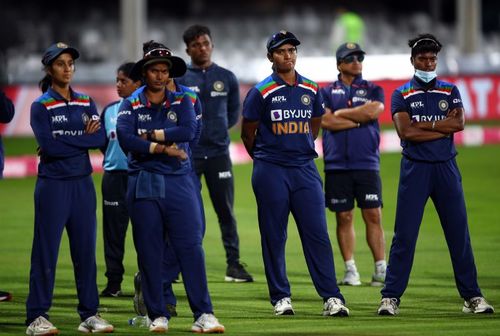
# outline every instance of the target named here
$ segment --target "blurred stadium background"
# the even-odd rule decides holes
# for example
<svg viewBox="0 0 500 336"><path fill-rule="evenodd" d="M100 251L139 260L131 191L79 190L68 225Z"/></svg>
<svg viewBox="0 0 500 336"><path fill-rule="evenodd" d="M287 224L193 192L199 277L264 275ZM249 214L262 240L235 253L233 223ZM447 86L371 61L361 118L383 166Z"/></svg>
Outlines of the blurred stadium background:
<svg viewBox="0 0 500 336"><path fill-rule="evenodd" d="M187 61L182 33L190 24L199 23L210 27L215 45L213 60L234 72L240 81L242 100L250 87L270 73L270 65L265 56L265 44L269 35L281 29L293 31L301 41L297 66L299 72L323 85L335 79L337 72L333 55L337 45L343 41L339 16L345 10L355 12L361 19L365 29L359 38L368 54L364 64L364 77L377 82L384 88L386 97L386 110L381 119L382 124L390 125L389 101L392 90L412 76L407 40L419 33L432 32L445 44L439 58L438 75L455 83L461 91L467 115L468 128L457 137L457 143L480 145L500 141L500 95L500 0L424 0L416 2L403 2L395 0L363 1L339 1L258 0L242 2L232 0L186 0L182 1L160 0L88 0L84 2L71 0L3 0L0 15L0 83L6 84L5 91L16 103L16 117L9 125L0 125L0 132L5 136L32 136L29 124L29 106L40 93L36 85L43 75L40 60L45 48L57 41L63 41L79 49L81 53L74 80L75 88L91 95L100 109L117 98L114 86L115 68L125 61L135 61L141 57L143 42L152 39L162 42ZM381 150L400 150L397 136L389 131L383 134ZM12 171L11 161L7 161L6 176Z"/></svg>

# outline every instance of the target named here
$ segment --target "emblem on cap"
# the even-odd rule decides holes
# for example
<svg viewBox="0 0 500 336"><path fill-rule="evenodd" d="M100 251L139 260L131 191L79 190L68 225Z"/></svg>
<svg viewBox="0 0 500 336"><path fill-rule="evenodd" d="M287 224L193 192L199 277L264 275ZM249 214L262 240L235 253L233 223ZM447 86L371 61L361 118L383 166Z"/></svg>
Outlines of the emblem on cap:
<svg viewBox="0 0 500 336"><path fill-rule="evenodd" d="M221 91L224 89L224 83L221 81L215 81L213 85L213 87L215 90L220 92Z"/></svg>
<svg viewBox="0 0 500 336"><path fill-rule="evenodd" d="M177 114L173 111L169 111L167 114L167 118L168 120L173 122L177 122Z"/></svg>
<svg viewBox="0 0 500 336"><path fill-rule="evenodd" d="M310 105L311 101L311 97L310 99L309 95L305 94L301 96L301 102L305 105Z"/></svg>
<svg viewBox="0 0 500 336"><path fill-rule="evenodd" d="M59 42L56 44L57 48L63 49L64 48L68 48L68 45L62 42Z"/></svg>
<svg viewBox="0 0 500 336"><path fill-rule="evenodd" d="M356 47L357 47L355 43L347 43L346 46L347 49L356 49Z"/></svg>
<svg viewBox="0 0 500 336"><path fill-rule="evenodd" d="M281 29L280 34L286 35L288 32L286 30L282 30Z"/></svg>
<svg viewBox="0 0 500 336"><path fill-rule="evenodd" d="M445 100L440 100L438 104L440 110L445 111L448 109L448 102Z"/></svg>

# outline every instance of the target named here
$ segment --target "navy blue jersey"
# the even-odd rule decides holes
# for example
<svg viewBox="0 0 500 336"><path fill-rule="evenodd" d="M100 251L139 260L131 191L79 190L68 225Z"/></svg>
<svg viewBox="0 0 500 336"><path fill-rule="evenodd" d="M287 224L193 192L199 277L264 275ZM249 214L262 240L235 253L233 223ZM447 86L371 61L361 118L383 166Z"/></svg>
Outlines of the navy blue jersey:
<svg viewBox="0 0 500 336"><path fill-rule="evenodd" d="M380 132L378 120L374 120L370 122L363 123L360 127L338 131L334 131L323 129L323 149L325 166L323 170L349 170L353 169L372 170L379 170L380 159L379 154ZM329 108L334 114L336 110L346 108L353 108L364 104L369 101L378 101L384 104L384 95L381 87L363 79L361 76L357 76L350 86L345 85L340 79L320 90L324 100L325 107Z"/></svg>
<svg viewBox="0 0 500 336"><path fill-rule="evenodd" d="M15 110L12 101L6 97L4 93L0 91L0 123L8 123L13 119ZM4 156L2 140L0 134L0 180L3 176L4 162Z"/></svg>
<svg viewBox="0 0 500 336"><path fill-rule="evenodd" d="M229 153L228 147L230 142L228 130L237 123L239 116L240 103L239 86L238 82L235 76L232 72L213 63L206 69L202 69L189 65L187 71L184 76L178 79L178 83L188 87L196 93L201 101L203 112L203 123L198 145L193 148L193 154L194 158L206 158L219 156Z"/></svg>
<svg viewBox="0 0 500 336"><path fill-rule="evenodd" d="M445 119L448 112L453 109L463 107L459 91L455 85L440 80L436 80L434 86L426 89L414 76L413 79L398 88L393 92L391 100L391 111L392 115L399 112L404 112L408 113L411 120L416 122L435 121ZM457 153L454 144L454 137L452 133L449 137L441 138L436 140L421 142L414 142L401 140L401 145L403 149L402 154L410 159L418 161L435 162L443 162L455 157Z"/></svg>
<svg viewBox="0 0 500 336"><path fill-rule="evenodd" d="M316 158L317 154L314 147L314 140L311 128L311 118L321 117L324 112L323 103L318 91L318 85L314 82L303 77L297 73L295 85L289 85L280 78L277 74L273 73L249 91L244 103L243 110L243 117L250 121L259 121L255 142L254 153L254 158L285 166L301 166L308 163L312 159Z"/></svg>
<svg viewBox="0 0 500 336"><path fill-rule="evenodd" d="M123 170L127 170L127 157L119 145L116 130L117 116L122 100L118 100L105 107L101 115L101 125L105 128L106 136L106 144L104 150L103 169L106 171Z"/></svg>
<svg viewBox="0 0 500 336"><path fill-rule="evenodd" d="M197 145L199 141L201 135L202 125L202 106L199 98L195 92L189 88L185 86L178 83L176 79L174 81L177 92L184 93L188 95L192 103L193 103L197 124L195 135L192 141L189 142L190 148L191 149Z"/></svg>
<svg viewBox="0 0 500 336"><path fill-rule="evenodd" d="M71 98L70 102L65 99L50 87L45 93L34 101L31 106L30 123L37 141L40 148L40 162L38 168L38 176L56 179L68 179L90 175L92 171L88 150L92 148L101 148L105 143L105 133L103 128L91 135L84 132L85 126L90 119L98 120L99 116L94 103L89 96L74 91L70 88Z"/></svg>
<svg viewBox="0 0 500 336"><path fill-rule="evenodd" d="M118 115L117 128L118 139L121 147L129 153L129 173L135 173L141 170L161 174L185 174L191 171L191 166L189 160L182 161L175 157L171 157L165 154L153 154L149 153L151 141L143 140L139 135L155 129L163 129L166 141L176 143L178 148L188 152L189 148L188 142L194 140L197 124L193 105L188 95L183 93L166 91L166 100L160 105L154 105L149 102L144 93L144 87L137 90L129 97L122 102Z"/></svg>

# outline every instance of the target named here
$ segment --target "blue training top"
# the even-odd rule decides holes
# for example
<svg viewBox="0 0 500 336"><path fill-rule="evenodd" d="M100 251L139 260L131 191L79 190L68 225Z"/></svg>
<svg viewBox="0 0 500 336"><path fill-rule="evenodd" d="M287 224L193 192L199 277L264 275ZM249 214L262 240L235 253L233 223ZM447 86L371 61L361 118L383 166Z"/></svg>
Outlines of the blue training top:
<svg viewBox="0 0 500 336"><path fill-rule="evenodd" d="M7 97L5 95L1 90L0 93L0 123L7 123L11 121L14 117L15 109L13 104L11 100ZM0 180L3 176L4 164L4 155L2 139L0 134Z"/></svg>
<svg viewBox="0 0 500 336"><path fill-rule="evenodd" d="M323 170L349 170L353 169L370 170L379 170L380 160L379 152L380 134L380 130L378 120L373 121L361 124L359 128L354 128L338 131L334 131L323 129L323 149L325 166ZM339 80L321 89L321 92L325 103L325 107L331 109L333 113L339 109L356 107L364 104L369 101L378 101L384 104L384 94L381 87L363 79L361 75L356 77L350 87L346 85L340 80L339 74Z"/></svg>
<svg viewBox="0 0 500 336"><path fill-rule="evenodd" d="M239 85L235 75L230 71L213 63L206 69L202 69L189 65L186 74L175 82L187 87L196 93L201 101L203 112L203 124L198 144L192 148L194 158L210 158L230 153L228 148L230 141L228 130L237 123L239 116L240 102Z"/></svg>
<svg viewBox="0 0 500 336"><path fill-rule="evenodd" d="M165 90L166 100L160 105L155 105L149 102L144 93L144 87L137 90L129 97L122 102L118 115L117 132L119 143L123 150L129 152L129 173L137 173L142 170L159 174L185 174L191 171L190 160L182 161L175 157L171 157L165 154L150 154L150 141L141 139L139 135L154 129L164 129L166 142L175 142L178 148L188 152L189 148L188 142L194 139L197 126L195 114L192 102L187 94Z"/></svg>
<svg viewBox="0 0 500 336"><path fill-rule="evenodd" d="M106 144L104 149L103 170L108 171L127 170L127 157L119 145L116 132L117 116L122 100L114 102L105 107L101 115L101 123L105 129L106 135Z"/></svg>
<svg viewBox="0 0 500 336"><path fill-rule="evenodd" d="M302 166L318 156L314 147L314 140L311 128L311 118L321 117L324 112L323 103L318 91L318 84L296 73L296 81L294 85L289 85L274 73L250 89L244 102L243 111L244 118L250 121L259 121L255 142L254 158L285 166Z"/></svg>
<svg viewBox="0 0 500 336"><path fill-rule="evenodd" d="M411 120L416 122L435 121L445 119L448 112L453 109L463 107L461 97L459 91L455 85L442 81L436 79L434 85L427 87L414 76L411 80L395 90L392 95L391 102L391 111L392 115L399 112L407 112ZM444 162L456 156L457 152L454 143L454 137L452 133L449 137L441 138L436 140L421 142L414 142L401 140L401 145L403 149L402 154L408 158L416 161L437 162Z"/></svg>
<svg viewBox="0 0 500 336"><path fill-rule="evenodd" d="M89 96L74 91L70 88L71 100L67 101L58 93L50 88L45 93L34 101L31 106L30 123L39 146L40 162L38 166L38 176L55 179L69 179L87 176L93 172L89 158L88 149L95 148L101 148L105 143L105 133L102 127L96 132L90 135L84 132L85 126L90 119L98 120L99 116L94 103Z"/></svg>

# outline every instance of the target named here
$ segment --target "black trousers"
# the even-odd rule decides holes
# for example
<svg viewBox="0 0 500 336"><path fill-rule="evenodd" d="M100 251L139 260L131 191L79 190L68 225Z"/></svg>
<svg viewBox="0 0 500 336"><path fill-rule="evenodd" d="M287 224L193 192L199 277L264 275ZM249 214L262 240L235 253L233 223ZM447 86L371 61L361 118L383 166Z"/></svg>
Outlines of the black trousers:
<svg viewBox="0 0 500 336"><path fill-rule="evenodd" d="M223 244L226 254L226 260L228 265L234 264L239 262L239 240L237 230L237 226L233 210L234 200L234 182L231 159L228 154L226 155L203 159L195 159L195 171L199 178L204 174L205 180L214 209L217 215L222 237Z"/></svg>
<svg viewBox="0 0 500 336"><path fill-rule="evenodd" d="M121 284L123 278L124 270L123 261L125 240L129 219L126 203L126 197L128 176L127 171L105 171L103 176L102 183L103 217L104 256L105 256L106 271L105 275L108 279L108 283Z"/></svg>

